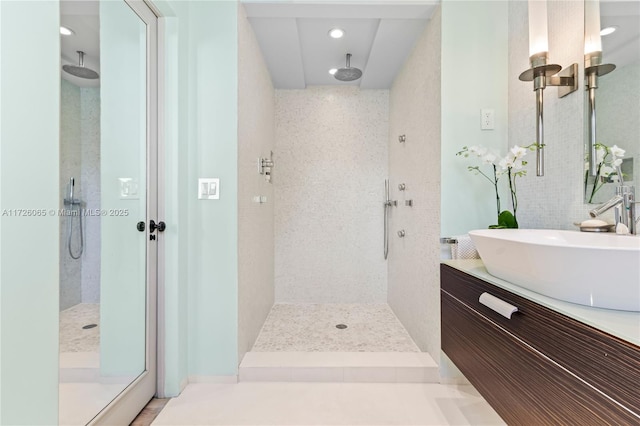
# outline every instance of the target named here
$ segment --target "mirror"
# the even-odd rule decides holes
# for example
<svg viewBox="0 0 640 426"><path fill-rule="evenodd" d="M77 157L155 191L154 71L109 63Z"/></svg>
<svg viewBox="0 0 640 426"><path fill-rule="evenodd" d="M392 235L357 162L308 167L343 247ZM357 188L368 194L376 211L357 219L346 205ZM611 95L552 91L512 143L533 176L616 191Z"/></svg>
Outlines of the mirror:
<svg viewBox="0 0 640 426"><path fill-rule="evenodd" d="M146 217L147 76L146 25L125 1L61 1L61 25L69 30L61 35L61 68L60 203L60 307L59 424L86 425L146 370L146 236L135 229L136 222Z"/></svg>
<svg viewBox="0 0 640 426"><path fill-rule="evenodd" d="M606 74L595 77L595 119L591 131L595 131L595 142L600 149L592 171L589 165L589 159L591 155L590 131L589 90L585 91L585 203L603 203L615 194L615 187L619 185L617 173L612 169L608 168L610 161L614 158L610 150L606 154L603 146L611 147L616 146L625 150L622 160L621 169L625 184L635 186L637 192L640 187L640 1L585 0L585 54L589 51L589 46L593 41L594 35L590 28L597 24L599 12L599 29L614 28L613 32L607 35L601 35L601 64L615 64L615 69ZM588 68L593 65L585 55L585 79L588 87ZM604 155L604 165L601 160Z"/></svg>

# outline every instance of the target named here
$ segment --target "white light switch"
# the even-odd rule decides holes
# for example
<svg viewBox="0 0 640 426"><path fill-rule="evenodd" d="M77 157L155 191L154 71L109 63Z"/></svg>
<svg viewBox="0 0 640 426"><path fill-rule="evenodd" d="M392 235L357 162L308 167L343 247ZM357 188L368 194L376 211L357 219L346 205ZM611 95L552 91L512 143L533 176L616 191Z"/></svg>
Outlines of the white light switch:
<svg viewBox="0 0 640 426"><path fill-rule="evenodd" d="M137 179L131 178L118 178L120 193L119 199L139 199L139 184Z"/></svg>
<svg viewBox="0 0 640 426"><path fill-rule="evenodd" d="M219 178L198 178L198 199L219 199Z"/></svg>

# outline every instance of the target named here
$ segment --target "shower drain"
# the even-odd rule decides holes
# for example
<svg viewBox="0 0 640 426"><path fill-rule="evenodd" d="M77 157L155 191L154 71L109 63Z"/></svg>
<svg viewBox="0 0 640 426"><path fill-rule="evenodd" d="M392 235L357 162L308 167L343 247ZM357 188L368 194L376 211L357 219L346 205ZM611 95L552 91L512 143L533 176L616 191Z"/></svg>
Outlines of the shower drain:
<svg viewBox="0 0 640 426"><path fill-rule="evenodd" d="M98 324L89 324L84 326L83 325L82 329L90 329L98 326L96 325Z"/></svg>
<svg viewBox="0 0 640 426"><path fill-rule="evenodd" d="M337 323L336 328L341 329L346 329L348 326L344 324L338 324Z"/></svg>

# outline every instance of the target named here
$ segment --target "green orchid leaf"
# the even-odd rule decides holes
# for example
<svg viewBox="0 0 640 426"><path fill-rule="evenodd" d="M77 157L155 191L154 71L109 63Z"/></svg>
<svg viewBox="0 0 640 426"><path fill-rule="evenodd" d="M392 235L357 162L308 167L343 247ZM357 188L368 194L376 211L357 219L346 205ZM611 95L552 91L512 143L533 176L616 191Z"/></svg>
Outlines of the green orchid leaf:
<svg viewBox="0 0 640 426"><path fill-rule="evenodd" d="M498 225L503 227L506 228L518 228L518 224L515 218L511 212L507 210L503 211L502 211L498 217Z"/></svg>

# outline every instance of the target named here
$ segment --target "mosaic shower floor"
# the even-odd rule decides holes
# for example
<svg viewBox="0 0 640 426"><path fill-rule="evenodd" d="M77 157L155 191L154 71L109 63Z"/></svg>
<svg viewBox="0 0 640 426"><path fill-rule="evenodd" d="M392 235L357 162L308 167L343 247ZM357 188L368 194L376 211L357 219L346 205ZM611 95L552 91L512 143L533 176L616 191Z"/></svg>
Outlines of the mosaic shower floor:
<svg viewBox="0 0 640 426"><path fill-rule="evenodd" d="M61 353L74 352L88 352L99 353L100 335L99 327L100 311L100 304L81 303L60 312L60 333L59 340ZM96 324L99 326L89 329L83 329L82 327L90 324Z"/></svg>
<svg viewBox="0 0 640 426"><path fill-rule="evenodd" d="M254 352L421 352L387 304L274 304L252 349ZM336 328L340 324L345 324L347 328Z"/></svg>

